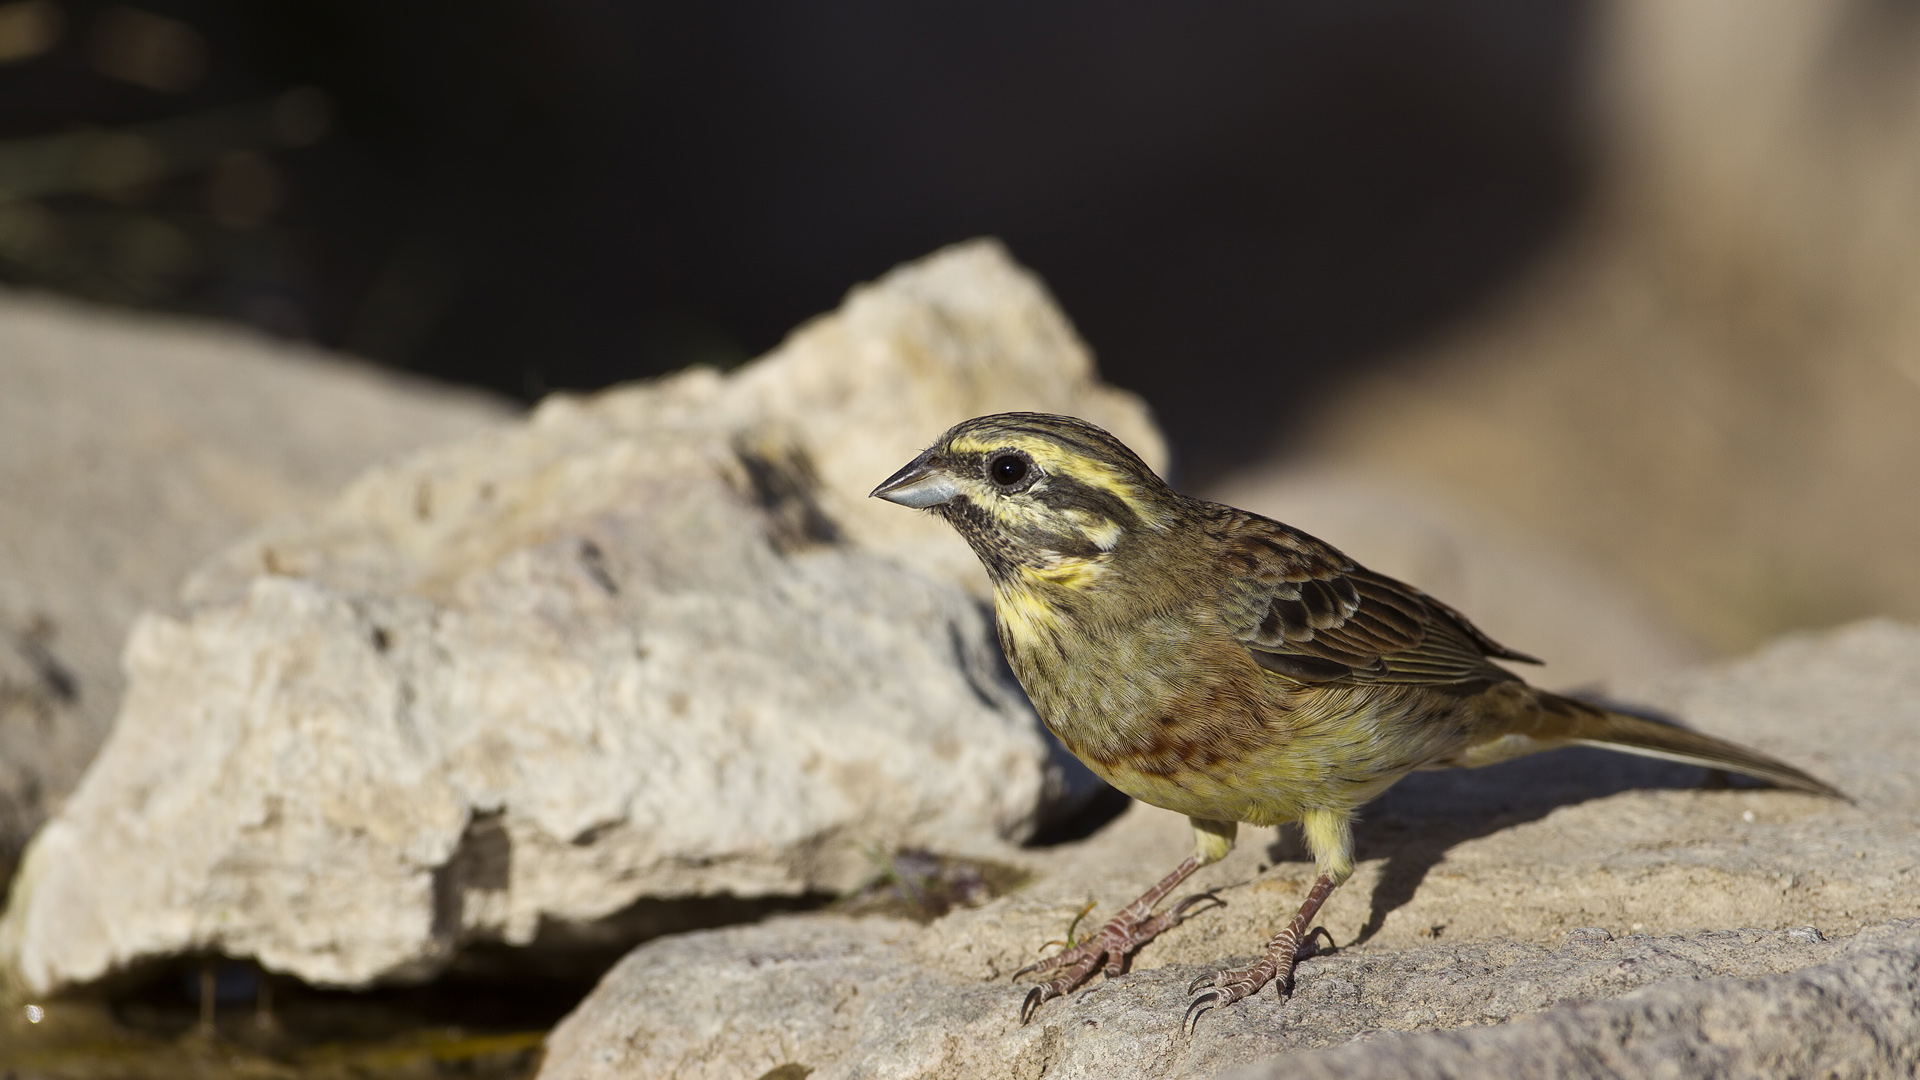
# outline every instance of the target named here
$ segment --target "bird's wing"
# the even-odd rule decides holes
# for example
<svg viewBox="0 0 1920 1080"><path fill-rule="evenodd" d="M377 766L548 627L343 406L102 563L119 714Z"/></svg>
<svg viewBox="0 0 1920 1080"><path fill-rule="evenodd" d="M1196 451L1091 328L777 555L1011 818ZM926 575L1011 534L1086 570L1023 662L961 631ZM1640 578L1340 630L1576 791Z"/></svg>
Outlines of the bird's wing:
<svg viewBox="0 0 1920 1080"><path fill-rule="evenodd" d="M1534 658L1499 645L1450 607L1405 584L1361 567L1327 544L1276 521L1220 506L1216 523L1230 555L1226 556L1228 580L1221 614L1231 632L1263 668L1305 682L1449 684L1513 677L1489 661L1489 657L1538 663Z"/></svg>

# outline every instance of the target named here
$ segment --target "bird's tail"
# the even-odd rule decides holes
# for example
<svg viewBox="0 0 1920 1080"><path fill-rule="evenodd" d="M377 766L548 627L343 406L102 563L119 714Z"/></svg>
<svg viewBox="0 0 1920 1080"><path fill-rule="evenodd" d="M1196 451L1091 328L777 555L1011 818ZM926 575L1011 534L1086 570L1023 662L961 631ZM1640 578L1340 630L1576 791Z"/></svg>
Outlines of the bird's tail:
<svg viewBox="0 0 1920 1080"><path fill-rule="evenodd" d="M1607 709L1546 692L1537 693L1549 730L1567 743L1590 745L1644 756L1733 771L1772 783L1778 787L1841 799L1849 799L1842 791L1794 766L1754 750L1692 730Z"/></svg>

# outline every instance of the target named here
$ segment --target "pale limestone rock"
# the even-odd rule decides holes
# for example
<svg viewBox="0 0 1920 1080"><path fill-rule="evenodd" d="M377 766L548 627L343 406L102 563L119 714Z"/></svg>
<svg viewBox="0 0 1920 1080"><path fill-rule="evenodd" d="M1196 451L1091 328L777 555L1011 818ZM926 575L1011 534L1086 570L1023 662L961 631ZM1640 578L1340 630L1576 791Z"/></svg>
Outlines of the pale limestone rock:
<svg viewBox="0 0 1920 1080"><path fill-rule="evenodd" d="M979 571L941 522L866 502L866 492L951 423L981 411L1020 408L1076 413L1111 427L1156 461L1165 453L1138 401L1097 383L1087 354L1037 282L988 242L953 248L852 293L842 311L808 324L777 352L731 376L701 370L588 398L552 398L525 422L372 469L322 511L281 519L202 567L183 589L185 612L145 617L127 647L131 687L115 733L78 792L29 850L0 933L0 951L19 986L37 993L85 982L142 959L207 949L247 957L317 983L351 985L428 975L470 939L530 943L544 925L602 919L645 897L788 895L849 887L869 870L860 848L914 843L953 852L996 851L1032 827L1049 771L1049 748L998 656L983 607L963 590L903 567L942 566L958 582Z"/></svg>
<svg viewBox="0 0 1920 1080"><path fill-rule="evenodd" d="M915 963L909 943L919 928L891 920L814 916L664 939L638 950L614 969L593 999L550 1036L543 1079L594 1080L657 1075L694 1079L765 1076L784 1064L803 1066L816 1078L1045 1077L1066 1080L1202 1077L1257 1061L1235 1077L1503 1077L1663 1075L1650 1066L1661 1060L1853 1061L1881 1067L1839 1075L1899 1076L1887 1063L1913 1061L1912 1040L1920 1028L1920 919L1831 943L1789 931L1746 930L1664 938L1578 933L1550 947L1495 941L1465 942L1376 955L1318 957L1301 963L1293 999L1278 1007L1269 995L1203 1019L1192 1040L1179 1034L1188 983L1207 969L1189 964L1142 971L1084 992L1069 1009L1042 1014L1024 1028L1014 1015L1023 992L1002 982L961 985ZM1700 1069L1685 1076L1823 1075L1818 1069ZM1483 1028L1560 1004L1618 997L1627 998ZM1567 1069L1595 1059L1637 1062L1644 1072ZM740 1001L774 1003L750 1024L739 1016ZM1467 1028L1395 1039L1391 1032ZM1310 1050L1365 1039L1337 1051Z"/></svg>
<svg viewBox="0 0 1920 1080"><path fill-rule="evenodd" d="M1330 1050L1275 1059L1231 1074L1233 1080L1613 1080L1620 1077L1686 1077L1690 1080L1740 1080L1764 1077L1910 1077L1920 1071L1920 921L1910 920L1877 933L1861 935L1836 961L1769 978L1696 982L1693 971L1617 1000L1563 1007L1504 1026L1372 1040Z"/></svg>
<svg viewBox="0 0 1920 1080"><path fill-rule="evenodd" d="M431 443L464 436L506 419L512 409L479 393L427 384L307 348L216 325L132 313L46 297L0 291L0 889L27 838L73 788L111 726L123 689L118 654L138 612L170 603L181 579L195 564L275 515L316 506L374 462Z"/></svg>
<svg viewBox="0 0 1920 1080"><path fill-rule="evenodd" d="M977 240L896 269L880 282L852 289L841 309L799 327L776 351L729 376L702 369L585 398L557 395L543 402L526 425L497 435L484 459L464 445L441 448L367 474L322 514L284 519L196 570L184 593L191 603L234 598L257 574L287 572L351 589L402 589L431 596L453 576L552 528L551 521L622 500L623 493L567 481L568 471L663 472L638 459L723 443L751 463L737 481L763 499L778 499L763 485L784 483L789 470L813 478L805 505L783 505L779 528L799 535L817 527L815 513L845 538L986 594L984 573L966 544L938 519L867 498L870 490L956 422L986 413L1017 410L1070 413L1108 428L1159 470L1167 465L1166 445L1137 397L1099 383L1090 355L1038 280L1016 267L998 243ZM674 521L662 516L651 526L670 540Z"/></svg>
<svg viewBox="0 0 1920 1080"><path fill-rule="evenodd" d="M1582 1060L1641 1061L1698 1050L1719 1076L1768 1075L1764 1062L1851 1062L1841 1075L1899 1075L1900 1044L1871 1044L1915 1031L1914 979L1920 970L1920 795L1910 780L1920 765L1920 628L1881 621L1779 642L1749 659L1644 685L1634 696L1813 769L1860 798L1858 806L1768 789L1701 790L1704 771L1594 750L1562 751L1484 769L1414 775L1376 802L1356 829L1361 869L1328 903L1320 920L1340 949L1302 962L1294 997L1281 1006L1271 993L1205 1016L1192 1041L1179 1034L1188 982L1228 959L1244 961L1295 908L1313 874L1296 841L1245 830L1234 854L1196 876L1194 889L1216 888L1227 906L1198 915L1143 949L1132 974L1044 1007L1029 1027L1017 1023L1024 990L1007 977L1065 930L1088 897L1101 901L1096 918L1131 898L1188 850L1184 819L1139 805L1085 843L1023 855L1042 879L1026 890L921 926L815 914L659 940L632 952L551 1036L542 1080L638 1075L757 1076L785 1063L808 1067L813 1077L1191 1077L1273 1059L1260 1075L1286 1076L1297 1059L1312 1065L1307 1075L1468 1076L1481 1051L1514 1067L1484 1076L1611 1075L1579 1071ZM1420 1038L1395 1052L1392 1035L1513 1022L1509 1028ZM1567 1003L1608 1000L1644 988L1638 997L1527 1021L1529 1015ZM1363 1039L1381 1040L1324 1058L1283 1056ZM1647 1046L1618 1048L1623 1031L1649 1031ZM1870 1040L1848 1057L1833 1031ZM1445 1064L1419 1072L1427 1047Z"/></svg>

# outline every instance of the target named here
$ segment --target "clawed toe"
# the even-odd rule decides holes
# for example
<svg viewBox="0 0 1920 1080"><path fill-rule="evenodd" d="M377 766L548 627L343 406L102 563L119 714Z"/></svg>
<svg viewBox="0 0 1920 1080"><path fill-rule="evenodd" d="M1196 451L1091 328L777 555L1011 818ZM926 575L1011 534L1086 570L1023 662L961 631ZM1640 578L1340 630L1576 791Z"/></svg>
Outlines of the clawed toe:
<svg viewBox="0 0 1920 1080"><path fill-rule="evenodd" d="M1063 973L1032 988L1022 1004L1020 1015L1022 1025L1028 1023L1039 1007L1046 1001L1065 995L1090 977L1102 958L1110 955L1109 950L1099 938L1079 945L1027 966L1014 974L1015 979L1030 973L1047 973L1065 968Z"/></svg>
<svg viewBox="0 0 1920 1080"><path fill-rule="evenodd" d="M1215 988L1201 993L1192 1000L1184 1018L1183 1027L1184 1034L1188 1037L1192 1036L1200 1016L1206 1011L1217 1006L1231 1003L1223 989Z"/></svg>
<svg viewBox="0 0 1920 1080"><path fill-rule="evenodd" d="M1100 954L1096 953L1076 964L1063 975L1033 987L1025 999L1021 1009L1021 1023L1025 1026L1043 1003L1051 999L1064 996L1090 977L1097 964Z"/></svg>
<svg viewBox="0 0 1920 1080"><path fill-rule="evenodd" d="M1191 1001L1183 1023L1184 1033L1190 1038L1201 1015L1209 1009L1227 1006L1257 993L1270 980L1261 978L1264 973L1256 968L1222 971L1206 975L1194 981L1188 988L1189 995L1201 991Z"/></svg>
<svg viewBox="0 0 1920 1080"><path fill-rule="evenodd" d="M1064 996L1092 975L1093 964L1089 963L1085 968L1077 968L1060 977L1032 987L1023 1002L1020 1013L1021 1025L1027 1024L1045 1001Z"/></svg>
<svg viewBox="0 0 1920 1080"><path fill-rule="evenodd" d="M1198 978L1187 988L1190 994L1200 991L1191 1001L1185 1017L1184 1032L1190 1037L1200 1016L1209 1009L1226 1006L1255 994L1270 983L1275 984L1282 999L1287 996L1303 938L1311 941L1308 931L1312 919L1335 885L1331 877L1323 873L1288 926L1270 941L1265 955L1249 967L1225 970Z"/></svg>
<svg viewBox="0 0 1920 1080"><path fill-rule="evenodd" d="M1221 902L1212 892L1203 892L1184 898L1160 915L1152 914L1155 907L1202 864L1198 855L1190 857L1147 892L1112 917L1090 938L1018 970L1013 977L1060 972L1057 976L1031 989L1021 1007L1021 1024L1028 1023L1045 1001L1065 995L1088 979L1099 966L1110 979L1125 973L1130 955L1165 930L1182 922L1191 908L1206 901Z"/></svg>
<svg viewBox="0 0 1920 1080"><path fill-rule="evenodd" d="M1032 988L1022 1005L1020 1022L1027 1023L1044 1002L1067 994L1091 977L1096 969L1102 969L1110 979L1124 974L1130 954L1163 931L1181 922L1193 906L1209 900L1220 902L1212 893L1201 893L1184 899L1165 912L1148 918L1134 905L1117 915L1089 940L1037 961L1013 973L1015 979L1031 974L1045 975L1058 972L1057 976Z"/></svg>
<svg viewBox="0 0 1920 1080"><path fill-rule="evenodd" d="M1020 1021L1023 1026L1028 1023L1041 1005L1053 995L1046 994L1046 986L1034 986L1024 1000L1020 1013Z"/></svg>
<svg viewBox="0 0 1920 1080"><path fill-rule="evenodd" d="M1018 980L1025 976L1035 974L1043 974L1071 964L1086 951L1084 947L1064 950L1051 956L1044 957L1016 971L1010 976L1011 980Z"/></svg>

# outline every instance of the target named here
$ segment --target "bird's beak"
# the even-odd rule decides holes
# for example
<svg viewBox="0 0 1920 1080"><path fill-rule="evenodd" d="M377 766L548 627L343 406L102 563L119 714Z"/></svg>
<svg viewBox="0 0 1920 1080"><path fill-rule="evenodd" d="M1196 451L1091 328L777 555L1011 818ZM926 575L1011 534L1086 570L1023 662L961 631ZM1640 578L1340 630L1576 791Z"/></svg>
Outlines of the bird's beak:
<svg viewBox="0 0 1920 1080"><path fill-rule="evenodd" d="M945 471L932 464L933 450L928 449L877 487L869 495L912 508L923 509L944 504L961 493Z"/></svg>

